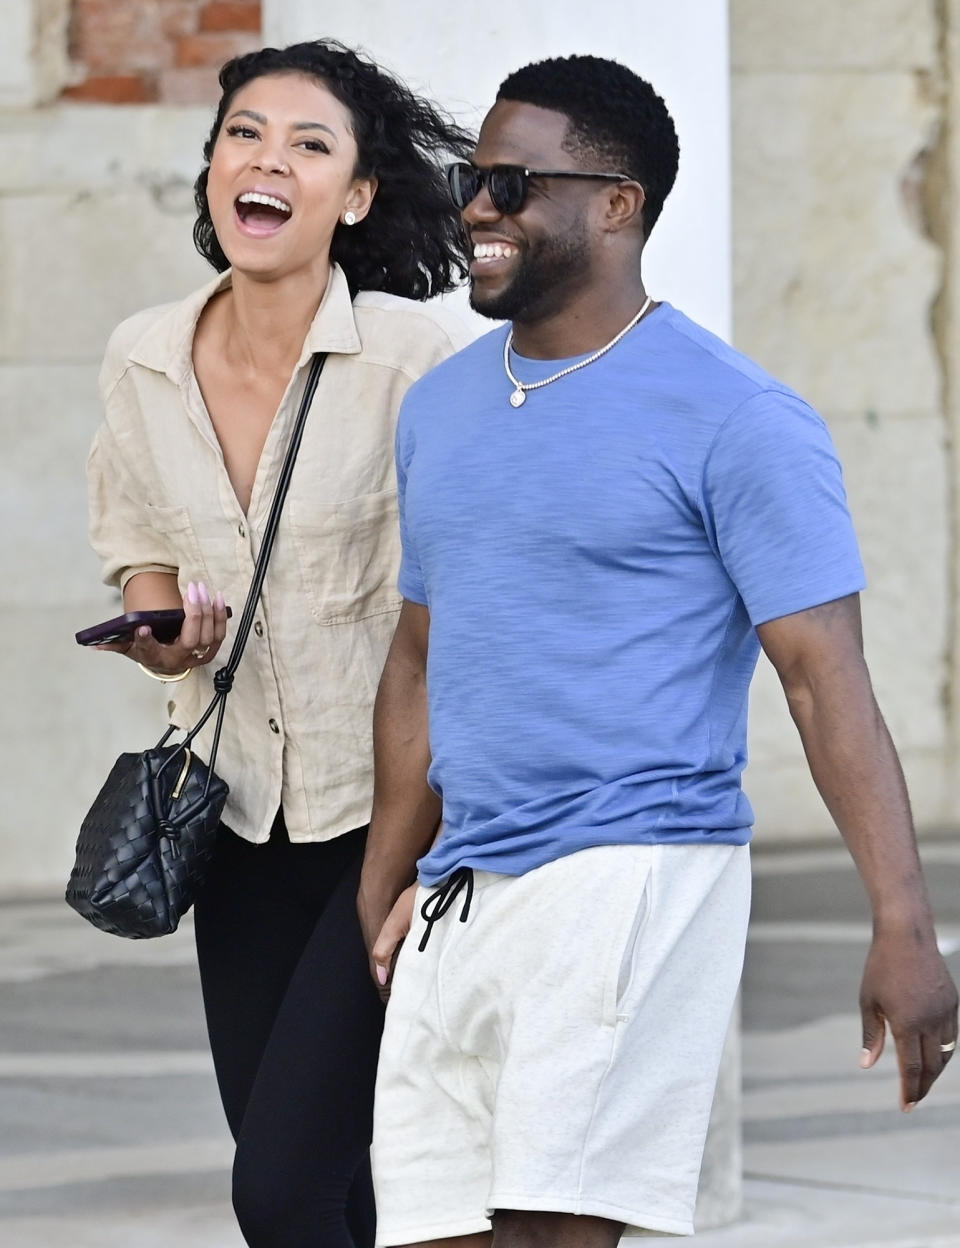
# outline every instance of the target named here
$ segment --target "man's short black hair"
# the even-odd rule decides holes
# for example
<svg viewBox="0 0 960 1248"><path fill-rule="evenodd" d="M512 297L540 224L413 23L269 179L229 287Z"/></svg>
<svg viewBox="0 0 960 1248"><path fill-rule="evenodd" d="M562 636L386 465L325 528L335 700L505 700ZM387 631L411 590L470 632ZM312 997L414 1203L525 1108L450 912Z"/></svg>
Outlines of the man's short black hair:
<svg viewBox="0 0 960 1248"><path fill-rule="evenodd" d="M674 124L664 102L649 83L616 61L588 55L549 59L527 65L509 75L500 86L496 98L524 103L566 114L571 123L562 147L584 165L594 165L599 171L625 172L645 189L643 216L644 235L648 237L675 182L679 159L679 144Z"/></svg>

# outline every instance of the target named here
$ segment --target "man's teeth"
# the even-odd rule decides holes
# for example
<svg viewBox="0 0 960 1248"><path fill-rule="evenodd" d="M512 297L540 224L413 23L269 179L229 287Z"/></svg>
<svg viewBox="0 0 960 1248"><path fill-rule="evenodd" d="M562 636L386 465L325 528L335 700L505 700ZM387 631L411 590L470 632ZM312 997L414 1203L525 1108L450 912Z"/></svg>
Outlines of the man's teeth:
<svg viewBox="0 0 960 1248"><path fill-rule="evenodd" d="M278 198L265 194L253 192L247 192L240 195L237 202L243 204L259 204L270 207L288 214L292 211L290 205Z"/></svg>
<svg viewBox="0 0 960 1248"><path fill-rule="evenodd" d="M479 243L474 245L473 257L479 260L501 258L507 258L517 254L517 248L511 245L496 243Z"/></svg>

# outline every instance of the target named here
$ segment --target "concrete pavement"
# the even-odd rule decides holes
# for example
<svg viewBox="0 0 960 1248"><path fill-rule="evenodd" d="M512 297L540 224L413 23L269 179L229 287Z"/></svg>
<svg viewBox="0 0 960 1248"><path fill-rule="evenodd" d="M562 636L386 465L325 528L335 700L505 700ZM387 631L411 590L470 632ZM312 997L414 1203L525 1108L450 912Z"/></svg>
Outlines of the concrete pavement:
<svg viewBox="0 0 960 1248"><path fill-rule="evenodd" d="M160 1248L243 1248L229 1209L229 1143L206 1050L190 928L159 942L122 942L91 930L58 900L0 902L0 1247L8 1248ZM871 1073L858 1070L860 1031L854 1003L869 928L858 882L842 849L756 852L754 917L744 981L743 1022L745 1211L741 1223L697 1237L701 1248L960 1248L960 1062L953 1064L925 1103L908 1117L897 1112L893 1057ZM943 947L955 976L960 977L960 843L946 841L924 847Z"/></svg>

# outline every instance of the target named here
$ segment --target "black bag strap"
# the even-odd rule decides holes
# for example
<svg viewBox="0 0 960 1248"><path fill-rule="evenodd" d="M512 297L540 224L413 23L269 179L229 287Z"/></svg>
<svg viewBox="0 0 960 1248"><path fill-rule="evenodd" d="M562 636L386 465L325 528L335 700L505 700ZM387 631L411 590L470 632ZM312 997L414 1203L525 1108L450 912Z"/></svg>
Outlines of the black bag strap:
<svg viewBox="0 0 960 1248"><path fill-rule="evenodd" d="M265 528L250 587L226 664L217 670L214 676L215 695L197 722L177 748L165 761L160 770L164 771L182 750L186 750L214 712L217 716L208 765L208 773L204 796L208 791L218 750L226 702L253 624L270 557L279 525L280 515L288 491L306 420L326 358L326 353L316 353L313 357ZM162 746L176 729L172 724L157 745Z"/></svg>

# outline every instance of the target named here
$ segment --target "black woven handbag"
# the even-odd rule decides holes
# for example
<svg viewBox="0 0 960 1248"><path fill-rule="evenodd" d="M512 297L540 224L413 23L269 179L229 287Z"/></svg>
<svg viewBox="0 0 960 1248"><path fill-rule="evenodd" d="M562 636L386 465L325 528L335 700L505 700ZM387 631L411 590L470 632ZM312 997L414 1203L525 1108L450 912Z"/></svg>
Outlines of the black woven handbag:
<svg viewBox="0 0 960 1248"><path fill-rule="evenodd" d="M166 744L176 730L172 725L153 749L120 755L83 822L77 842L75 862L66 891L67 903L100 930L128 938L146 938L172 933L192 904L209 868L228 785L214 773L226 701L252 626L307 415L326 356L316 354L312 363L269 515L248 596L227 662L214 676L215 695L199 720L178 744ZM197 757L189 746L215 712L216 722L208 764Z"/></svg>

